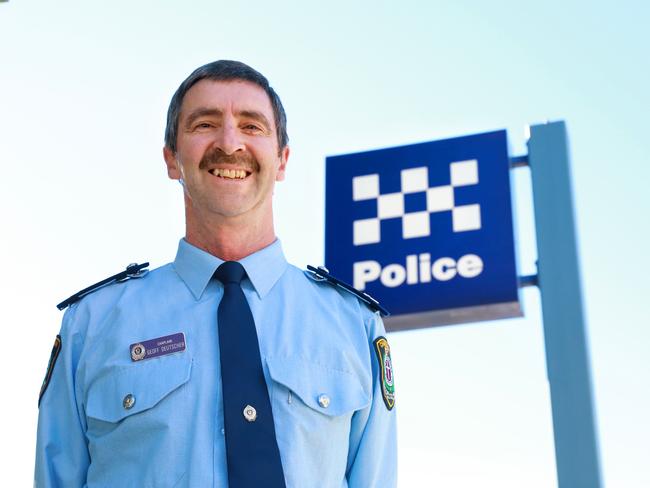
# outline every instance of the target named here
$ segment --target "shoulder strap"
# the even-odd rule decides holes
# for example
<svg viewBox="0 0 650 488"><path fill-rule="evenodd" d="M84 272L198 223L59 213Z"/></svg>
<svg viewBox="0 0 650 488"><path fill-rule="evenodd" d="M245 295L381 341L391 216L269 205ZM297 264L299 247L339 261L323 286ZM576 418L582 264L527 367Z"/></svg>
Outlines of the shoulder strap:
<svg viewBox="0 0 650 488"><path fill-rule="evenodd" d="M358 290L352 286L332 276L324 266L315 267L308 264L306 274L316 281L324 281L334 286L341 288L355 296L368 305L373 311L378 312L383 316L389 316L390 314L385 308L380 305L378 301L368 294L362 291Z"/></svg>
<svg viewBox="0 0 650 488"><path fill-rule="evenodd" d="M116 282L123 282L135 278L140 278L144 276L148 273L147 267L150 266L148 262L141 264L133 263L128 265L125 270L90 286L76 293L57 305L58 310L62 310L89 294L101 288Z"/></svg>

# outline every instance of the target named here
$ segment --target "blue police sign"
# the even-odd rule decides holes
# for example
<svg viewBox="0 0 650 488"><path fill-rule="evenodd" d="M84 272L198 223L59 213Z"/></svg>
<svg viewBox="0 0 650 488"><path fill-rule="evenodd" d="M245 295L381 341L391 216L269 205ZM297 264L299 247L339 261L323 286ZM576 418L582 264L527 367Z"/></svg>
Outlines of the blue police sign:
<svg viewBox="0 0 650 488"><path fill-rule="evenodd" d="M326 158L326 265L334 275L371 295L393 314L386 319L387 328L392 330L517 316L521 316L515 258L506 131L488 133Z"/></svg>

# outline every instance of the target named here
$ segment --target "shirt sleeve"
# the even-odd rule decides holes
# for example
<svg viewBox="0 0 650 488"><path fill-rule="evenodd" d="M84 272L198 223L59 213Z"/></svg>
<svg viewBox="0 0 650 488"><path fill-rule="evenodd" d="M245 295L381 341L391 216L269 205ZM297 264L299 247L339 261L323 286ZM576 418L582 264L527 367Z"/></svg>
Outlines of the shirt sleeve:
<svg viewBox="0 0 650 488"><path fill-rule="evenodd" d="M372 372L372 399L369 407L355 413L352 418L349 449L347 479L349 488L363 488L379 486L387 488L395 487L397 482L397 451L396 418L393 395L392 401L385 399L384 385L385 379L381 356L377 349L375 341L380 338L385 338L385 331L383 323L379 315L375 314L368 322L368 332L369 338L368 351ZM392 364L389 357L389 363L390 369L389 376L392 386Z"/></svg>
<svg viewBox="0 0 650 488"><path fill-rule="evenodd" d="M56 339L60 341L58 353L55 343L40 397L35 464L35 476L34 487L39 488L77 488L85 486L89 459L81 403L76 387L76 371L84 337L74 326L76 306L66 310L60 334Z"/></svg>

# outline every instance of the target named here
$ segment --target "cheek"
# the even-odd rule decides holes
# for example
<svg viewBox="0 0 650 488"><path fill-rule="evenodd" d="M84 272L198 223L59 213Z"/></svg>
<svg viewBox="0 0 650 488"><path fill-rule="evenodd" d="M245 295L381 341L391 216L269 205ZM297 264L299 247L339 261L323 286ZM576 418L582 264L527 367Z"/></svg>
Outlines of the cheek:
<svg viewBox="0 0 650 488"><path fill-rule="evenodd" d="M213 138L205 134L195 134L191 136L186 136L179 140L178 149L178 153L179 159L183 161L197 164L209 148L213 142Z"/></svg>

